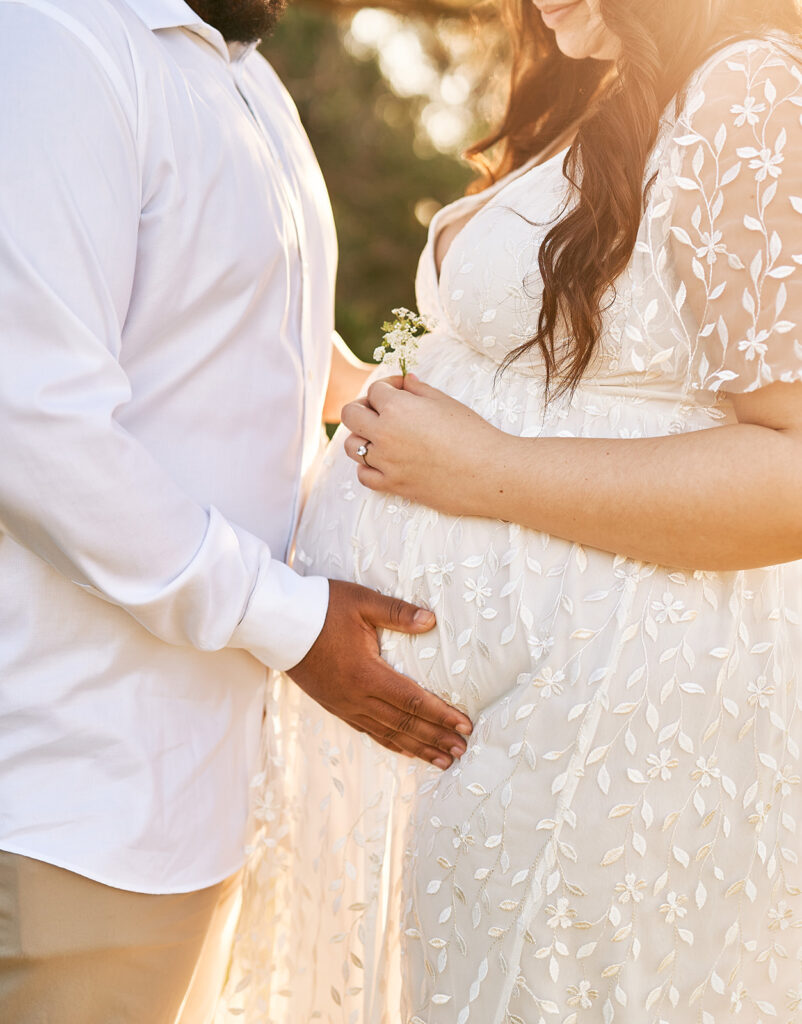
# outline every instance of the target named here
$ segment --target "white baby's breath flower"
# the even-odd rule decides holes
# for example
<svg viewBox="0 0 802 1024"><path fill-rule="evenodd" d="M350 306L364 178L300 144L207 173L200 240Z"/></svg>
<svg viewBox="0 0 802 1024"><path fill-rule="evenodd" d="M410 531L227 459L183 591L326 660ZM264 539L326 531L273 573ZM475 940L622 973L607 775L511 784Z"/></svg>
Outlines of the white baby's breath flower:
<svg viewBox="0 0 802 1024"><path fill-rule="evenodd" d="M383 323L383 343L374 350L374 360L390 368L399 370L404 377L415 362L421 338L435 326L432 321L403 307L399 307L391 311L396 320Z"/></svg>

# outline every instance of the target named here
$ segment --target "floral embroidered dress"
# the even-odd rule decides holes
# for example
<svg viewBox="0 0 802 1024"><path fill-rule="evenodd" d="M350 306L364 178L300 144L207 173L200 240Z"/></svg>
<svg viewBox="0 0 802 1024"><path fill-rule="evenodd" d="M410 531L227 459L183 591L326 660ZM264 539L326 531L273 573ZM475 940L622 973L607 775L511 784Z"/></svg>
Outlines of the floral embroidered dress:
<svg viewBox="0 0 802 1024"><path fill-rule="evenodd" d="M447 773L396 758L334 720L284 679L277 679L270 708L265 773L254 785L257 832L228 991L218 1021L361 1024L631 1024L802 1021L802 704L801 563L742 572L692 572L635 561L502 522L450 516L360 488L339 434L313 490L297 541L299 569L355 581L434 608L439 628L420 638L384 635L387 661L470 713L476 726L466 756ZM747 41L726 47L697 72L679 113L669 108L645 178L655 174L633 258L605 315L601 356L574 396L545 405L539 368L523 359L496 379L506 352L533 334L538 316L537 254L545 232L566 201L561 156L511 175L480 196L465 198L436 217L418 274L418 304L439 326L424 342L416 373L509 433L528 436L645 438L720 427L736 421L728 394L802 378L802 85L798 51L782 41ZM437 279L432 244L444 221L477 210L453 242Z"/></svg>

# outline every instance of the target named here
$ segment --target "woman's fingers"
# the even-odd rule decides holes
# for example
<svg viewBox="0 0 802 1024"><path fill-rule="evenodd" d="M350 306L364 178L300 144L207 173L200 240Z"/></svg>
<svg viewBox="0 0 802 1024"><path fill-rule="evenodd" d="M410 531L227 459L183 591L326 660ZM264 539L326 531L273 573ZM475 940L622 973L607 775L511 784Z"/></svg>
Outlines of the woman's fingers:
<svg viewBox="0 0 802 1024"><path fill-rule="evenodd" d="M388 480L385 474L379 470L363 465L359 465L357 469L357 476L360 484L370 490L386 492L390 489Z"/></svg>
<svg viewBox="0 0 802 1024"><path fill-rule="evenodd" d="M373 443L361 436L352 434L345 440L344 449L347 455L357 465L357 476L361 484L371 490L382 490L386 484L385 477L380 465L379 451Z"/></svg>
<svg viewBox="0 0 802 1024"><path fill-rule="evenodd" d="M379 458L375 445L367 439L357 434L352 434L345 440L344 449L349 458L353 461L362 469L378 469Z"/></svg>
<svg viewBox="0 0 802 1024"><path fill-rule="evenodd" d="M347 404L342 410L341 421L352 433L363 438L372 439L375 435L379 417L377 413L368 405L365 399Z"/></svg>
<svg viewBox="0 0 802 1024"><path fill-rule="evenodd" d="M415 374L408 374L403 380L403 388L407 393L419 396L432 398L443 397L443 393L420 380Z"/></svg>
<svg viewBox="0 0 802 1024"><path fill-rule="evenodd" d="M403 377L381 379L371 384L367 393L367 399L372 409L381 414L390 402L397 401L403 396Z"/></svg>
<svg viewBox="0 0 802 1024"><path fill-rule="evenodd" d="M398 390L403 390L404 386L405 377L400 374L380 378L380 379L373 383L379 383L389 385ZM370 390L368 389L368 395Z"/></svg>
<svg viewBox="0 0 802 1024"><path fill-rule="evenodd" d="M366 439L356 434L350 434L346 439L344 443L344 449L349 458L357 462L362 462L361 458L357 453L362 446L369 446Z"/></svg>

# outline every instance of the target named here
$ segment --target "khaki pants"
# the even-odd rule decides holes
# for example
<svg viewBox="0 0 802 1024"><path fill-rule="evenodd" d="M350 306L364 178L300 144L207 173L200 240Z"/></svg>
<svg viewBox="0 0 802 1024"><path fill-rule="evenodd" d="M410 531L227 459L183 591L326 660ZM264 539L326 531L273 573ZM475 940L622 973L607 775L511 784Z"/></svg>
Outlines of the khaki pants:
<svg viewBox="0 0 802 1024"><path fill-rule="evenodd" d="M0 1023L5 1024L210 1024L225 975L229 945L239 907L240 874L199 892L175 895L137 894L109 887L62 869L26 857L0 852Z"/></svg>

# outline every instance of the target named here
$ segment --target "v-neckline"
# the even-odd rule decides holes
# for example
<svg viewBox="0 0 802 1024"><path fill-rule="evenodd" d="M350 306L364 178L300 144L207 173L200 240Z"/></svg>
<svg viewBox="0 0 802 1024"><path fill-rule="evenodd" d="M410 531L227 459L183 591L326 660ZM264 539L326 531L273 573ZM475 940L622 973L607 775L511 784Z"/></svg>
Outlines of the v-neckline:
<svg viewBox="0 0 802 1024"><path fill-rule="evenodd" d="M442 280L442 273L447 259L456 241L474 219L496 199L506 188L532 170L546 166L558 158L564 158L569 147L565 147L544 160L540 160L540 155L533 157L520 167L501 178L482 192L464 196L444 207L435 214L431 225L429 243L431 266L438 290ZM484 202L477 206L451 240L438 267L437 260L437 244L440 233L450 222L440 223L445 212L453 212L464 204L468 204L480 197L485 197Z"/></svg>

